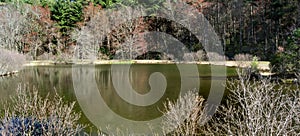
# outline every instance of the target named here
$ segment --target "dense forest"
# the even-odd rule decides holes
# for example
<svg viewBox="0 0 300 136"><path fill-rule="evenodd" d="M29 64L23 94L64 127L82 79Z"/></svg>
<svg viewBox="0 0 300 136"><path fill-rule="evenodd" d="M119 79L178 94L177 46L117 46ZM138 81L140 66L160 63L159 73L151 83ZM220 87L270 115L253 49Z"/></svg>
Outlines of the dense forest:
<svg viewBox="0 0 300 136"><path fill-rule="evenodd" d="M278 71L298 71L300 64L299 46L300 36L300 1L293 0L289 1L277 0L202 0L184 0L184 2L192 6L205 16L218 34L224 48L226 59L233 60L248 58L247 56L256 56L261 60L266 60L271 61ZM62 0L1 0L0 13L0 46L12 50L16 50L28 55L32 59L52 59L56 60L67 59L71 59L78 44L76 37L83 27L86 26L97 29L98 26L105 25L104 19L106 14L100 13L105 9L112 9L118 6L131 6L142 5L147 8L147 12L155 13L155 11L161 8L165 3L177 1L151 0L147 1L137 0ZM192 36L188 30L167 19L157 18L154 16L141 17L121 25L104 37L102 41L94 44L98 59L112 59L126 48L119 45L126 40L146 31L159 31L168 33L175 37L185 44L190 50L200 60L206 60L205 54L210 53L203 50L199 41ZM129 56L129 59L173 59L168 55L164 55L148 52L143 52L144 47L140 47L147 44L139 44L139 47L129 47L130 52L134 54L144 54L136 57ZM147 39L142 39L141 42L147 42Z"/></svg>
<svg viewBox="0 0 300 136"><path fill-rule="evenodd" d="M1 95L0 110L0 136L5 135L96 135L173 135L177 136L206 135L299 135L300 129L300 0L109 0L0 0L0 91ZM144 60L142 65L130 65L139 63L132 60ZM220 66L225 61L236 65ZM264 64L265 68L258 68L258 64ZM89 64L101 64L100 68ZM27 68L20 72L26 62ZM199 30L202 35L194 34ZM142 128L148 126L144 133ZM197 20L197 15L203 18ZM272 66L268 69L269 61ZM160 130L156 134L157 126ZM222 46L221 50L215 49Z"/></svg>

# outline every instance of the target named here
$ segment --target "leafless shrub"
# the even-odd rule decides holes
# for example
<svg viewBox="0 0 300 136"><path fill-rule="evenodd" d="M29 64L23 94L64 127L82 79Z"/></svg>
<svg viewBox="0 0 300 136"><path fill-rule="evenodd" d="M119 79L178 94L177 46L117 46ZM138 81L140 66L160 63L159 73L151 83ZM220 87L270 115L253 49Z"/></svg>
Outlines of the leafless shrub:
<svg viewBox="0 0 300 136"><path fill-rule="evenodd" d="M252 55L248 54L237 54L234 56L234 60L237 61L252 61L253 57Z"/></svg>
<svg viewBox="0 0 300 136"><path fill-rule="evenodd" d="M202 119L201 119L203 112L203 104L204 100L203 98L199 96L197 91L189 91L188 93L183 96L179 97L179 98L176 103L169 101L165 104L165 107L168 111L164 114L165 116L164 121L163 119L164 132L171 132L172 135L196 135L199 128L199 124Z"/></svg>
<svg viewBox="0 0 300 136"><path fill-rule="evenodd" d="M226 56L220 54L215 52L209 52L208 51L207 56L210 62L211 61L223 61L227 60Z"/></svg>
<svg viewBox="0 0 300 136"><path fill-rule="evenodd" d="M183 58L184 61L195 61L196 57L195 53L184 53Z"/></svg>
<svg viewBox="0 0 300 136"><path fill-rule="evenodd" d="M196 52L186 53L184 54L183 59L186 61L206 61L207 59L206 53L202 50L200 50ZM217 60L220 59L224 59L219 57L221 56L217 56L216 60L217 58Z"/></svg>
<svg viewBox="0 0 300 136"><path fill-rule="evenodd" d="M25 63L25 56L18 53L14 51L11 51L3 49L0 48L0 75L7 74L8 72L12 72L17 71L21 69L23 64Z"/></svg>
<svg viewBox="0 0 300 136"><path fill-rule="evenodd" d="M36 59L39 60L55 60L55 58L53 54L51 53L43 53L43 54L37 57Z"/></svg>
<svg viewBox="0 0 300 136"><path fill-rule="evenodd" d="M196 52L196 56L198 61L204 61L208 58L206 58L206 53L202 50L200 50Z"/></svg>
<svg viewBox="0 0 300 136"><path fill-rule="evenodd" d="M11 98L11 101L7 102L5 111L5 115L1 118L0 123L0 133L3 135L15 135L19 134L26 135L31 135L37 133L43 135L74 135L79 133L83 129L83 125L77 124L80 117L80 114L74 112L73 110L75 102L68 104L64 103L61 97L56 94L54 98L50 98L48 94L44 99L40 96L36 90L31 91L27 85L19 85L16 96ZM18 122L22 124L18 126Z"/></svg>
<svg viewBox="0 0 300 136"><path fill-rule="evenodd" d="M174 55L169 53L165 53L163 52L161 56L161 60L175 60L175 56Z"/></svg>
<svg viewBox="0 0 300 136"><path fill-rule="evenodd" d="M300 131L299 117L300 113L300 94L299 90L292 90L288 87L280 86L276 85L276 83L272 83L267 79L260 81L251 81L248 75L244 76L239 71L239 80L231 81L229 83L228 88L231 94L228 96L226 104L220 107L217 113L210 122L201 128L202 132L207 135L248 135L252 136L261 135L298 135Z"/></svg>

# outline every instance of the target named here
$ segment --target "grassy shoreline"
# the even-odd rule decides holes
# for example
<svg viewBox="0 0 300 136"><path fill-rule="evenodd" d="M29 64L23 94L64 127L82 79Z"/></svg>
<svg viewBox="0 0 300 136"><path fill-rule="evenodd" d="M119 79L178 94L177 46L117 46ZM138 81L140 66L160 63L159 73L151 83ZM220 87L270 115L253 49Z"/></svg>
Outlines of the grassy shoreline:
<svg viewBox="0 0 300 136"><path fill-rule="evenodd" d="M88 60L64 61L60 62L49 60L39 60L37 61L29 61L23 66L45 66L64 65L83 65L92 64L96 65L115 64L203 64L218 65L222 65L230 67L243 67L241 68L250 67L252 62L253 61L227 61L223 62L219 61L214 61L188 62L178 62L170 60ZM270 62L266 61L258 61L258 69L262 71L270 71Z"/></svg>
<svg viewBox="0 0 300 136"><path fill-rule="evenodd" d="M215 61L187 62L179 62L168 60L88 60L68 61L59 61L61 62L50 60L38 60L34 61L28 61L22 66L28 67L39 66L43 66L72 65L88 65L90 64L95 65L99 65L120 64L199 64L218 65L230 67L235 67L246 68L251 66L252 61L227 61L223 62L219 61ZM266 76L274 74L270 72L270 62L266 61L258 61L258 65L257 67L260 72L261 75L265 75ZM14 71L3 74L0 74L0 77L4 77L16 74L19 71Z"/></svg>

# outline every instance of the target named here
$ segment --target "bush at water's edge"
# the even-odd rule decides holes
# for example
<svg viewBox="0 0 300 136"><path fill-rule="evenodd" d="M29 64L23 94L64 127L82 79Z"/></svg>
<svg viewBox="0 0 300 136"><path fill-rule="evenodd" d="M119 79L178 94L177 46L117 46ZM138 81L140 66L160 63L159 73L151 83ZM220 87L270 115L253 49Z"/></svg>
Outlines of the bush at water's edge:
<svg viewBox="0 0 300 136"><path fill-rule="evenodd" d="M4 76L13 74L22 69L23 66L26 62L26 58L25 56L14 51L10 51L5 49L1 49L0 47L0 76Z"/></svg>
<svg viewBox="0 0 300 136"><path fill-rule="evenodd" d="M19 85L16 96L12 97L9 101L4 104L0 121L0 134L5 135L68 135L72 135L79 134L83 130L84 126L78 122L81 116L81 114L74 112L74 108L75 102L71 103L67 103L63 102L62 98L56 94L53 98L48 95L44 98L41 97L36 90L29 89L28 85Z"/></svg>

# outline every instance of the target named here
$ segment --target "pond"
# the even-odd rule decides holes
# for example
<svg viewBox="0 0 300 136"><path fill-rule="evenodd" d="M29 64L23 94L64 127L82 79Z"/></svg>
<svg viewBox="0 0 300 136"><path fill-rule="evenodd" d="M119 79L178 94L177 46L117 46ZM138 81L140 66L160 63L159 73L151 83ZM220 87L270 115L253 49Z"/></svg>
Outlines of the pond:
<svg viewBox="0 0 300 136"><path fill-rule="evenodd" d="M137 121L147 121L162 116L162 111L164 111L163 104L168 100L175 101L182 92L182 90L188 91L189 90L197 89L204 98L212 97L212 101L223 97L224 90L214 90L216 94L221 96L211 96L210 91L212 88L212 80L216 84L223 86L223 82L226 78L236 76L235 68L225 68L227 77L220 72L226 67L222 66L200 65L196 65L198 74L187 70L182 72L178 65L174 64L136 64L128 65L124 64L113 65L81 65L77 66L67 65L45 66L26 67L17 75L10 77L0 78L0 100L7 100L10 95L15 95L16 89L19 83L26 84L37 89L43 96L49 93L52 94L56 91L60 95L64 97L64 100L68 102L77 101L76 110L83 113L80 123L102 125L90 119L96 116L101 116L95 120L105 123L110 123L106 121L119 124L122 123L122 120L114 119L110 112L128 120ZM147 104L136 104L126 101L126 97L119 96L122 92L129 95L129 99L135 99L134 94L128 92L134 90L139 95L151 94L150 92L155 89L164 89L163 94L153 93L151 97L156 100ZM108 108L102 108L97 99L101 99ZM92 113L91 109L100 107L100 113ZM185 68L193 64L180 64ZM165 86L158 85L158 88L155 86L165 81ZM91 91L96 83L97 88ZM98 93L101 98L94 96ZM212 68L215 72L212 77ZM165 78L160 78L161 74ZM157 78L154 77L158 74ZM128 79L129 83L125 80ZM194 85L199 85L198 87Z"/></svg>

